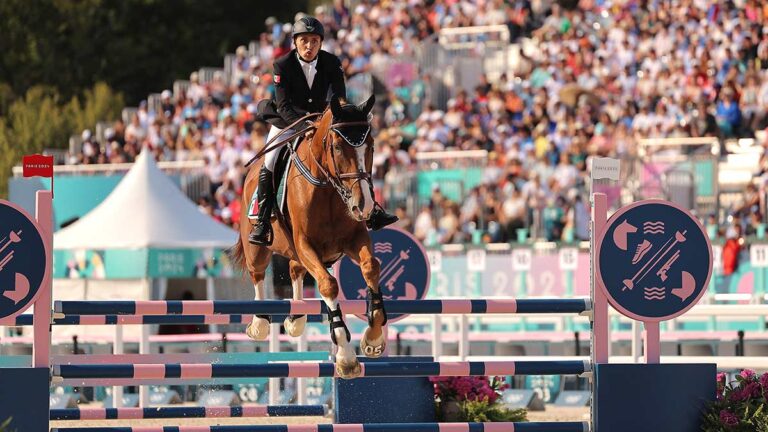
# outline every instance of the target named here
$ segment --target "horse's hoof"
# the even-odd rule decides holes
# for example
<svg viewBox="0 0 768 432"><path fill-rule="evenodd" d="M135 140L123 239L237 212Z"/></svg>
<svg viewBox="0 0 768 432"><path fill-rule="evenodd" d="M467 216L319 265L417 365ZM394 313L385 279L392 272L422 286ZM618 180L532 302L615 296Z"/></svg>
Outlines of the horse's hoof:
<svg viewBox="0 0 768 432"><path fill-rule="evenodd" d="M378 358L384 355L386 347L386 339L383 332L379 339L371 341L368 338L370 328L367 328L364 333L360 341L360 346L361 350L367 357L372 358Z"/></svg>
<svg viewBox="0 0 768 432"><path fill-rule="evenodd" d="M284 326L287 332L290 336L295 337L301 336L304 331L307 320L307 318L305 315L299 317L292 320L290 316L286 317L284 321Z"/></svg>
<svg viewBox="0 0 768 432"><path fill-rule="evenodd" d="M253 340L261 341L266 340L269 335L270 329L270 325L269 321L263 318L254 317L251 323L247 325L246 332L247 336Z"/></svg>
<svg viewBox="0 0 768 432"><path fill-rule="evenodd" d="M359 377L361 373L361 367L359 362L356 358L352 361L337 360L336 365L336 370L337 374L340 378L347 379L351 379Z"/></svg>

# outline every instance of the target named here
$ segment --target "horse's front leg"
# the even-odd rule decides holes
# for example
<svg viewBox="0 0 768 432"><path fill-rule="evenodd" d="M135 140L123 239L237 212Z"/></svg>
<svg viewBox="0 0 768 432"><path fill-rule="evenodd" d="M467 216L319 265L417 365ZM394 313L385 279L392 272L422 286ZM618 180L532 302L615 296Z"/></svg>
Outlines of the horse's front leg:
<svg viewBox="0 0 768 432"><path fill-rule="evenodd" d="M344 316L338 301L339 288L336 279L329 274L319 256L306 239L297 238L296 242L297 250L301 263L312 275L318 283L319 291L327 307L331 338L336 350L335 362L337 374L343 378L354 378L359 376L361 372L361 367L355 353L350 344L351 335L344 320Z"/></svg>
<svg viewBox="0 0 768 432"><path fill-rule="evenodd" d="M386 335L382 329L386 324L387 318L383 300L379 286L380 264L373 254L370 237L367 232L360 232L346 252L348 256L359 263L363 277L367 285L367 314L369 326L364 333L360 343L361 350L366 356L375 358L380 357L385 353L386 345Z"/></svg>
<svg viewBox="0 0 768 432"><path fill-rule="evenodd" d="M303 282L306 270L299 262L291 260L289 264L289 271L292 284L293 294L293 300L303 300ZM294 337L300 336L304 331L306 325L307 319L306 315L290 315L284 319L284 326L288 334Z"/></svg>
<svg viewBox="0 0 768 432"><path fill-rule="evenodd" d="M272 253L267 248L251 245L247 243L247 239L244 239L245 247L250 248L247 268L254 286L256 301L265 299L264 287L265 283L265 271L269 264ZM254 315L246 330L246 334L253 340L259 341L266 340L270 333L271 316L265 315Z"/></svg>

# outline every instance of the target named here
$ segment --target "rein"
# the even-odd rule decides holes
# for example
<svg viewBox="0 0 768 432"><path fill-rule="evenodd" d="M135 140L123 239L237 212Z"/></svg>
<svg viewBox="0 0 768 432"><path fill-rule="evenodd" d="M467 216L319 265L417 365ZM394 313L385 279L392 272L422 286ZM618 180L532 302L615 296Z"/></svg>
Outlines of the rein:
<svg viewBox="0 0 768 432"><path fill-rule="evenodd" d="M285 138L282 137L285 132L291 129L295 126L307 120L313 119L322 115L322 113L312 113L304 116L294 122L282 130L264 145L264 147L252 158L245 164L246 168L266 154L279 148L298 136L305 134L309 130L318 128L314 125L308 126L296 132ZM274 142L279 138L283 138L277 142ZM273 144L271 148L269 144Z"/></svg>

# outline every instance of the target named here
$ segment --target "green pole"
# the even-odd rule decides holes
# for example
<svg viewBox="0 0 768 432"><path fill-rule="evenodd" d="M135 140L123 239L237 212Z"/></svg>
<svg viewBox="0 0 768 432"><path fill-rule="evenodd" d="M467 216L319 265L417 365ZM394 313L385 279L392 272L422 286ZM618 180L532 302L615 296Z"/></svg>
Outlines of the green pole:
<svg viewBox="0 0 768 432"><path fill-rule="evenodd" d="M481 286L482 282L482 271L474 271L474 287L473 294L475 298L482 298L482 290ZM475 229L472 233L472 242L474 246L482 246L482 234L483 234L481 230ZM470 329L471 331L473 324L475 331L481 331L481 320L480 316L475 316L475 319L471 320Z"/></svg>
<svg viewBox="0 0 768 432"><path fill-rule="evenodd" d="M755 278L754 291L755 294L758 298L758 303L763 303L766 291L765 283L766 279L766 267L762 267L758 269L754 269ZM757 231L756 235L759 240L764 241L766 230L766 224L760 223L757 227ZM758 319L758 331L762 332L766 332L765 320L764 316Z"/></svg>

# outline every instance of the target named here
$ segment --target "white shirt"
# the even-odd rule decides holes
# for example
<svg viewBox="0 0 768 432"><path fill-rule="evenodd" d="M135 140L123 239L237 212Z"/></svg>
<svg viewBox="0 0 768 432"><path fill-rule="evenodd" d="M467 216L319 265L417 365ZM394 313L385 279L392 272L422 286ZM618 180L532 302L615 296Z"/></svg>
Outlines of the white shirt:
<svg viewBox="0 0 768 432"><path fill-rule="evenodd" d="M297 54L298 59L304 74L308 85L311 89L317 70L316 71L317 60L317 56L312 62L306 62Z"/></svg>

